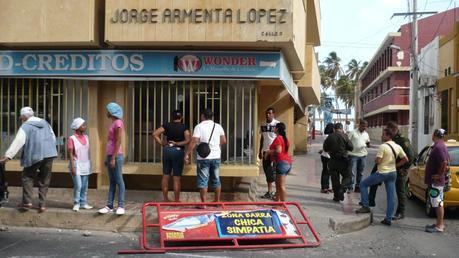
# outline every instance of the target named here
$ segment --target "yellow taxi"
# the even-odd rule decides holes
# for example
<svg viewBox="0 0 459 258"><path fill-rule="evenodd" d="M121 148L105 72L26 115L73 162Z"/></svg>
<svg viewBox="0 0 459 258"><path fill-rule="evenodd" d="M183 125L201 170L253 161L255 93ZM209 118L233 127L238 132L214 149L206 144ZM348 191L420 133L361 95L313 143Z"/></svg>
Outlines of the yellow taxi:
<svg viewBox="0 0 459 258"><path fill-rule="evenodd" d="M425 169L427 160L430 154L431 146L426 146L419 154L409 172L406 184L406 193L408 198L412 199L415 197L421 200L425 203L425 211L427 215L433 217L435 216L435 212L432 208L430 202L427 192L427 186L424 182ZM449 140L445 142L448 149L450 160L450 167L452 183L451 188L444 196L444 206L448 208L455 207L459 207L459 143L455 140Z"/></svg>

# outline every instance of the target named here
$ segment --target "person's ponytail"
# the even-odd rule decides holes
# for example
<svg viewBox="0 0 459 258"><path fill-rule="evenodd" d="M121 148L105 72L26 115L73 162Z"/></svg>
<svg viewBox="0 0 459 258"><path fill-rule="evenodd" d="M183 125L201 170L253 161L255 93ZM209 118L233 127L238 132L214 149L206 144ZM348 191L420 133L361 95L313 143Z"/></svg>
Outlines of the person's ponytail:
<svg viewBox="0 0 459 258"><path fill-rule="evenodd" d="M276 124L276 128L279 136L280 134L283 138L285 147L285 152L288 152L289 147L289 143L286 134L286 127L284 123L280 122L281 123Z"/></svg>

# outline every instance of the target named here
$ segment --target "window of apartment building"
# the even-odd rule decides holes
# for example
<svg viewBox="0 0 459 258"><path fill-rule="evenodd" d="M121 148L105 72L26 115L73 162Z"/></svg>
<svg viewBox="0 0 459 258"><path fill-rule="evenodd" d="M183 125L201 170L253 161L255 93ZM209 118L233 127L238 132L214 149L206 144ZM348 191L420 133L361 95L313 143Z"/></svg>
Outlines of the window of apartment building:
<svg viewBox="0 0 459 258"><path fill-rule="evenodd" d="M51 125L56 136L56 142L58 153L58 159L63 160L67 159L67 154L66 141L68 137L72 132L70 124L74 118L80 116L86 119L88 112L88 90L86 81L81 81L50 79L17 79L5 78L0 80L0 106L1 114L0 118L1 138L0 152L4 153L12 142L21 124L18 118L20 114L20 109L24 106L29 106L33 108L36 116L47 120ZM20 159L20 153L15 157Z"/></svg>
<svg viewBox="0 0 459 258"><path fill-rule="evenodd" d="M424 134L428 134L430 133L429 130L430 117L431 105L430 96L425 96L424 99Z"/></svg>
<svg viewBox="0 0 459 258"><path fill-rule="evenodd" d="M175 82L166 81L150 82L132 82L129 88L130 110L133 115L127 122L129 126L128 132L129 146L127 160L131 162L152 163L161 163L162 149L152 138L152 131L169 121L171 112L176 109L184 111L184 123L192 130L199 122L200 111L205 108L211 108L214 113L214 121L222 125L227 139L227 144L222 147L222 163L229 164L255 164L254 151L255 116L256 89L253 82L245 81L179 81Z"/></svg>
<svg viewBox="0 0 459 258"><path fill-rule="evenodd" d="M445 128L448 132L450 129L448 126L448 119L449 115L448 102L449 102L448 91L445 91L441 92L441 128Z"/></svg>

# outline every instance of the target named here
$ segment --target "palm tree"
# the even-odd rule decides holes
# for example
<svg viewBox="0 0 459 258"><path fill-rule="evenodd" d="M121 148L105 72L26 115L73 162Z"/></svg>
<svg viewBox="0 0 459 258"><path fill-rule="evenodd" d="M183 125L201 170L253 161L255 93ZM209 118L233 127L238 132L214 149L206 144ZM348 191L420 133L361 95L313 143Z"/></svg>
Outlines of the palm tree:
<svg viewBox="0 0 459 258"><path fill-rule="evenodd" d="M329 56L323 61L324 65L325 63L326 69L330 77L336 80L336 79L344 73L340 63L342 61L341 60L337 55L337 53L333 51L334 52L329 53Z"/></svg>

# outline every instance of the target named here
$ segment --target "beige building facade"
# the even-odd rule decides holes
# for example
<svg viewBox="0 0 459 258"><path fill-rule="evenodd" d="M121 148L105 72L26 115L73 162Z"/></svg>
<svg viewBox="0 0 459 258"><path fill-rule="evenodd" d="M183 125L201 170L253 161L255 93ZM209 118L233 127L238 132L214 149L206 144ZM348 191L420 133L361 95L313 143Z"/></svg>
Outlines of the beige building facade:
<svg viewBox="0 0 459 258"><path fill-rule="evenodd" d="M0 68L1 152L5 151L20 125L17 119L20 106L31 105L39 116L49 121L56 133L59 156L53 169L57 176L68 173L66 139L72 134L69 125L74 117L81 116L88 121L94 172L91 187L104 188L109 184L103 161L109 121L105 115L105 105L114 100L125 108L126 135L123 145L126 160L123 170L128 188L158 188L150 182L161 175L161 146L155 145L151 134L153 130L169 120L171 111L178 108L184 111L186 124L192 129L199 121L199 111L204 108L213 108L216 121L223 125L229 142L223 147L221 174L228 189L233 186L239 177L258 176L257 154L259 139L259 125L264 119L264 110L270 106L276 109L278 119L287 125L289 138L294 146L291 151L306 151L307 121L306 106L319 103L320 83L315 47L320 44L320 5L318 0L136 0L0 0ZM185 184L194 185L195 165L185 167ZM7 164L9 174L21 170L18 160Z"/></svg>

